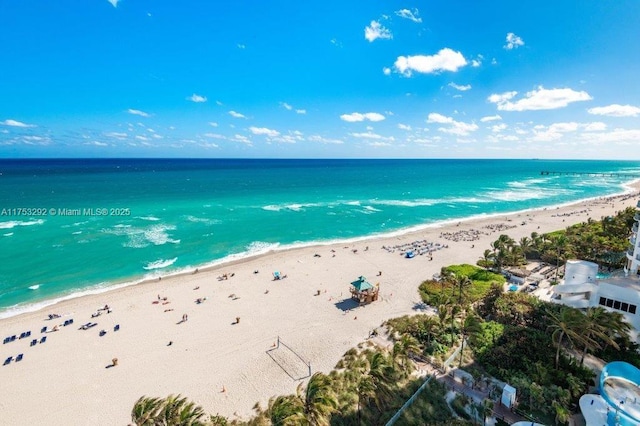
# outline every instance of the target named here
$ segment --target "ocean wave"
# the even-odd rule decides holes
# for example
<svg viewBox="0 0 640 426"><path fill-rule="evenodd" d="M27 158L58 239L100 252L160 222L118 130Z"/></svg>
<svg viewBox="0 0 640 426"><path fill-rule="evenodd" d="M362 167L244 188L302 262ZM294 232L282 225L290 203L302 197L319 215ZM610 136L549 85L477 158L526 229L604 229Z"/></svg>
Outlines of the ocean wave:
<svg viewBox="0 0 640 426"><path fill-rule="evenodd" d="M139 219L147 221L160 221L160 219L154 216L143 216L141 217L139 216L134 218Z"/></svg>
<svg viewBox="0 0 640 426"><path fill-rule="evenodd" d="M40 288L40 285L34 285L27 287L31 290L36 290Z"/></svg>
<svg viewBox="0 0 640 426"><path fill-rule="evenodd" d="M112 228L104 229L101 232L113 235L127 237L127 241L122 246L132 248L143 248L150 245L179 244L182 240L171 238L168 232L176 229L175 225L158 224L145 228L132 227L128 225L116 225Z"/></svg>
<svg viewBox="0 0 640 426"><path fill-rule="evenodd" d="M187 221L195 223L202 223L208 225L213 225L221 223L221 221L216 219L204 218L197 217L190 215L186 216Z"/></svg>
<svg viewBox="0 0 640 426"><path fill-rule="evenodd" d="M2 235L7 237L11 236L15 234L12 232L8 233L6 233Z"/></svg>
<svg viewBox="0 0 640 426"><path fill-rule="evenodd" d="M513 189L490 191L483 195L492 200L511 202L518 201L525 201L529 200L550 198L556 196L574 194L576 191L564 188L545 188L540 187L534 188Z"/></svg>
<svg viewBox="0 0 640 426"><path fill-rule="evenodd" d="M415 199L413 200L370 200L369 203L377 205L399 206L402 207L411 207L430 206L442 202L441 200L427 199Z"/></svg>
<svg viewBox="0 0 640 426"><path fill-rule="evenodd" d="M71 234L73 235L78 235L82 234L83 231L76 231Z"/></svg>
<svg viewBox="0 0 640 426"><path fill-rule="evenodd" d="M42 219L36 219L38 220L24 221L14 221L0 222L0 229L11 229L18 226L25 226L40 225L46 222Z"/></svg>
<svg viewBox="0 0 640 426"><path fill-rule="evenodd" d="M146 266L142 267L147 270L151 270L164 268L169 266L175 263L178 257L174 257L176 258L164 260L166 259L163 259L157 260L153 262L149 262Z"/></svg>

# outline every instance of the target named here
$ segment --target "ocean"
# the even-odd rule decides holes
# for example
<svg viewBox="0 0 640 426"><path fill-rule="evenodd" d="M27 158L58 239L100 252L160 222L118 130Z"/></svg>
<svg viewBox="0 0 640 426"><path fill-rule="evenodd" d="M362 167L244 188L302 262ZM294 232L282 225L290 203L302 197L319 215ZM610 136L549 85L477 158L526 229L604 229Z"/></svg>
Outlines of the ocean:
<svg viewBox="0 0 640 426"><path fill-rule="evenodd" d="M634 174L640 177L640 162L603 161L490 160L319 160L231 159L121 159L57 160L0 160L0 318L41 307L59 300L159 276L289 247L357 239L377 235L408 232L419 227L468 218L554 206L584 199L622 193ZM626 176L540 175L544 171L619 173Z"/></svg>

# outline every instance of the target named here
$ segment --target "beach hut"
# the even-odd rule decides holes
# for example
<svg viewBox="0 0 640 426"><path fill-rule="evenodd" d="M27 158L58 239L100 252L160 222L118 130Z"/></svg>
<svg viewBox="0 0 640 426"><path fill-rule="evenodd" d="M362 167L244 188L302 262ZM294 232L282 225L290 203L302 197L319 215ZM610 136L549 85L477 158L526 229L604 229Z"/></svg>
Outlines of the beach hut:
<svg viewBox="0 0 640 426"><path fill-rule="evenodd" d="M360 304L367 304L377 300L379 293L379 284L373 285L368 282L365 277L361 276L356 280L351 283L351 290L352 299L356 300Z"/></svg>

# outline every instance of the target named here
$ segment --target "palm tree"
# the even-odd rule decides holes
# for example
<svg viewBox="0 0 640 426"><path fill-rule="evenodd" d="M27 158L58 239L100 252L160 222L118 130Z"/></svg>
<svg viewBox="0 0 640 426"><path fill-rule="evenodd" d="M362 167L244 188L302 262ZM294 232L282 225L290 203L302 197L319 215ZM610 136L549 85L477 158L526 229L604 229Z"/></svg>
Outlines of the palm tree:
<svg viewBox="0 0 640 426"><path fill-rule="evenodd" d="M297 390L297 395L302 403L303 410L306 421L306 423L312 426L329 426L329 415L337 408L337 402L332 390L330 377L317 371L310 379L305 389L300 383Z"/></svg>
<svg viewBox="0 0 640 426"><path fill-rule="evenodd" d="M464 354L465 340L470 337L474 337L482 333L481 320L475 314L471 314L465 318L462 322L461 327L461 346L460 355L459 368L461 368Z"/></svg>
<svg viewBox="0 0 640 426"><path fill-rule="evenodd" d="M131 413L131 418L133 423L138 426L154 425L156 416L158 415L162 408L163 400L159 398L150 398L142 395L135 403Z"/></svg>
<svg viewBox="0 0 640 426"><path fill-rule="evenodd" d="M519 246L526 259L528 254L530 253L533 246L533 240L525 236L521 238L519 242Z"/></svg>
<svg viewBox="0 0 640 426"><path fill-rule="evenodd" d="M623 315L618 312L610 312L602 307L589 307L585 313L585 322L583 332L587 340L584 344L584 348L581 358L580 365L582 366L586 355L589 349L600 349L601 345L597 342L600 341L607 345L610 345L619 350L619 346L615 338L620 335L626 335L630 329L630 325L625 320Z"/></svg>
<svg viewBox="0 0 640 426"><path fill-rule="evenodd" d="M394 372L392 362L383 352L374 352L369 358L369 369L368 374L371 378L376 390L375 399L376 405L381 412L386 405L387 400L392 396L391 384L393 380L393 374Z"/></svg>
<svg viewBox="0 0 640 426"><path fill-rule="evenodd" d="M296 426L304 417L303 408L300 400L292 395L288 395L286 396L279 396L276 398L271 398L269 401L266 413L273 426Z"/></svg>
<svg viewBox="0 0 640 426"><path fill-rule="evenodd" d="M367 375L363 375L358 382L356 390L358 397L357 409L358 419L358 424L362 424L361 416L363 403L374 397L376 393L376 387L371 376Z"/></svg>
<svg viewBox="0 0 640 426"><path fill-rule="evenodd" d="M418 341L412 336L407 334L403 334L400 340L396 341L394 344L392 352L393 360L401 366L404 371L410 354L411 353L418 353L420 350Z"/></svg>
<svg viewBox="0 0 640 426"><path fill-rule="evenodd" d="M585 320L583 314L576 309L564 306L561 309L558 316L549 311L546 312L550 319L551 323L547 329L552 332L552 339L557 348L555 359L555 368L557 369L559 365L559 358L563 340L566 337L571 344L577 343L584 344L590 340L584 336L580 332L584 325Z"/></svg>

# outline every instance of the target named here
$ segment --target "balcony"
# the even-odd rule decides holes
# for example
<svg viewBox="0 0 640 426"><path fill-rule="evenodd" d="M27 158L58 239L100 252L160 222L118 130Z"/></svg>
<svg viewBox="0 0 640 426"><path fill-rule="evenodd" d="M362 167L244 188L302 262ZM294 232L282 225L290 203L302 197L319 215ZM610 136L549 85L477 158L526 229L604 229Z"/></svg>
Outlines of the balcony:
<svg viewBox="0 0 640 426"><path fill-rule="evenodd" d="M632 227L632 231L633 233L637 233L638 231L638 224L636 221Z"/></svg>
<svg viewBox="0 0 640 426"><path fill-rule="evenodd" d="M636 235L633 235L629 237L629 241L633 247L634 246L635 246L637 240Z"/></svg>
<svg viewBox="0 0 640 426"><path fill-rule="evenodd" d="M634 220L639 221L640 221L640 212L636 213L634 216Z"/></svg>

